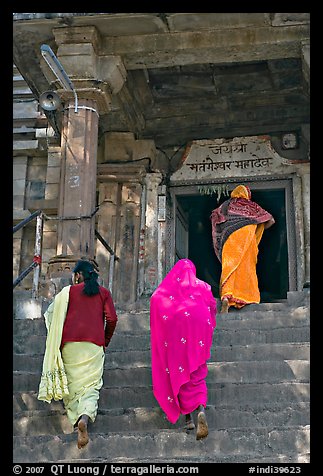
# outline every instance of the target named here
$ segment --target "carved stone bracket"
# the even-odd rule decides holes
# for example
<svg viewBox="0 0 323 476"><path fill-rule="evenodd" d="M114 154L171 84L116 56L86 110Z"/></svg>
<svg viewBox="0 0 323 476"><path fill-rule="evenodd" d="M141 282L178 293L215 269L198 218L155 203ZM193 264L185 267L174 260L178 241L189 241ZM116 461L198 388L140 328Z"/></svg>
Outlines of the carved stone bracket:
<svg viewBox="0 0 323 476"><path fill-rule="evenodd" d="M55 40L58 46L57 55L58 58L72 82L78 95L84 99L93 99L98 103L99 114L109 113L111 101L111 96L118 93L122 88L126 80L127 74L121 58L115 55L100 57L99 53L101 42L100 34L94 25L87 27L75 27L57 28L53 29ZM63 100L69 100L73 98L73 93L61 89L58 81L48 70L44 70L50 83L56 84L58 93Z"/></svg>

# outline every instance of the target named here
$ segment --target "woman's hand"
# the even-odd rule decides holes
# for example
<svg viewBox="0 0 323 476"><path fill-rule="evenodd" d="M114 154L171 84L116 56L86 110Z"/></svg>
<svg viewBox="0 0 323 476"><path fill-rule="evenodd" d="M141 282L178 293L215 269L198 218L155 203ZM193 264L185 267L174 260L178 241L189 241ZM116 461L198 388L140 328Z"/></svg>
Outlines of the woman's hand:
<svg viewBox="0 0 323 476"><path fill-rule="evenodd" d="M264 229L268 229L270 227L275 223L275 219L272 217L271 219L264 223Z"/></svg>

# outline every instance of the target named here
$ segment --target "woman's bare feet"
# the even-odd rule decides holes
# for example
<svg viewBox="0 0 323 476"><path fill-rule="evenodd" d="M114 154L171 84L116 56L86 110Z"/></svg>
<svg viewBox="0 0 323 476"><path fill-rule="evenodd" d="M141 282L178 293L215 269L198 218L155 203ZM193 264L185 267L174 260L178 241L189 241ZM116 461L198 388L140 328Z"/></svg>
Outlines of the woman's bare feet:
<svg viewBox="0 0 323 476"><path fill-rule="evenodd" d="M77 429L78 427L78 442L77 444L79 449L80 449L84 447L88 444L89 440L89 438L87 428L88 421L89 417L86 415L82 415L78 422Z"/></svg>
<svg viewBox="0 0 323 476"><path fill-rule="evenodd" d="M191 430L195 429L195 425L191 414L186 414L185 417L185 427L183 427L187 430Z"/></svg>
<svg viewBox="0 0 323 476"><path fill-rule="evenodd" d="M227 298L225 298L222 300L221 311L219 312L224 313L228 313L229 307L229 302Z"/></svg>
<svg viewBox="0 0 323 476"><path fill-rule="evenodd" d="M198 409L197 423L197 427L196 438L198 440L202 439L208 436L208 426L206 418L205 411L204 407L201 404Z"/></svg>

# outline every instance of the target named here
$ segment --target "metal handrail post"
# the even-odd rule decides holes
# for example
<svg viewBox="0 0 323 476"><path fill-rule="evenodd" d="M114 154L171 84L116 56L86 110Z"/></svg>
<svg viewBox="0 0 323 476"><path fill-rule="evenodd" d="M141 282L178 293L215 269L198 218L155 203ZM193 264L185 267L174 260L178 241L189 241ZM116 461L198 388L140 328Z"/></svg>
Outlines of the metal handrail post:
<svg viewBox="0 0 323 476"><path fill-rule="evenodd" d="M34 259L38 260L37 266L34 271L33 279L32 296L33 299L37 299L39 291L39 280L41 268L41 258L42 244L43 222L43 214L41 213L37 216L36 227L36 237L35 244Z"/></svg>
<svg viewBox="0 0 323 476"><path fill-rule="evenodd" d="M114 266L115 256L116 255L112 254L110 256L109 268L109 272L108 287L112 295L113 278L114 268Z"/></svg>
<svg viewBox="0 0 323 476"><path fill-rule="evenodd" d="M114 266L115 260L119 260L119 258L115 253L113 250L104 239L97 230L95 230L95 234L98 239L107 250L110 254L109 270L108 283L108 288L112 294L113 279L114 271Z"/></svg>

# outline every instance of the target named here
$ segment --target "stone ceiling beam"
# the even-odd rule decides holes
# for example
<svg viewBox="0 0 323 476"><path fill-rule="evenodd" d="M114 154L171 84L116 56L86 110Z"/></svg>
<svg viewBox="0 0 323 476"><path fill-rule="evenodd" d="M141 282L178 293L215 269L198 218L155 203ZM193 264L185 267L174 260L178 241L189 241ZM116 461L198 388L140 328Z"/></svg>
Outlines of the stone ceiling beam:
<svg viewBox="0 0 323 476"><path fill-rule="evenodd" d="M294 25L293 26L283 27L237 28L209 31L170 33L151 35L124 36L112 38L103 36L100 51L100 56L109 55L120 55L127 70L147 68L167 67L177 65L212 63L224 63L245 62L286 58L300 58L302 54L302 46L301 41L309 40L309 25Z"/></svg>

